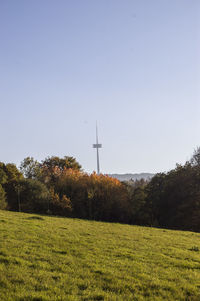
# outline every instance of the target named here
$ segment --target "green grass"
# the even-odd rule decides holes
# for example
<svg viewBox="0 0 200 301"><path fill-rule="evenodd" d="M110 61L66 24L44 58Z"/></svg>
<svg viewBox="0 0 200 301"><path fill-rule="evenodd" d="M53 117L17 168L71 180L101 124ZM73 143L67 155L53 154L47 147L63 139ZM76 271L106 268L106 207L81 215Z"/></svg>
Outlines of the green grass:
<svg viewBox="0 0 200 301"><path fill-rule="evenodd" d="M72 219L51 217L4 211L0 211L0 301L16 300L20 301L65 300L151 300L200 300L200 234L190 232L174 231L159 229Z"/></svg>

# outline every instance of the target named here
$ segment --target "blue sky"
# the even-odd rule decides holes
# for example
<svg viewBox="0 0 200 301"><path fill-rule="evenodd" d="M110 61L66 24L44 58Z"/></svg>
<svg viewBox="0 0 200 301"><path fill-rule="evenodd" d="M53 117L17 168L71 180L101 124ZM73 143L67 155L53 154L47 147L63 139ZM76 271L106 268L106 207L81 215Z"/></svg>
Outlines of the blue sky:
<svg viewBox="0 0 200 301"><path fill-rule="evenodd" d="M0 95L1 113L0 124L1 138L0 161L19 163L27 156L32 156L36 159L41 160L48 156L55 155L62 156L67 155L74 156L82 165L85 171L92 172L96 167L96 154L92 146L95 141L95 124L97 119L99 127L99 139L103 146L100 155L101 171L105 173L150 172L160 172L174 168L176 163L183 163L190 158L195 147L200 146L200 20L200 0L170 0L166 1L154 0L53 0L0 0Z"/></svg>

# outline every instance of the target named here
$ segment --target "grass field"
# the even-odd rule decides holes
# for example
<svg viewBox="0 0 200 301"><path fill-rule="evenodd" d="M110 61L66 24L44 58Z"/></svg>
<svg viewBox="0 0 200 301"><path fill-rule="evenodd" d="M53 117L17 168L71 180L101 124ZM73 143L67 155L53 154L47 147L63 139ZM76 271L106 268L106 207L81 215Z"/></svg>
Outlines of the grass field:
<svg viewBox="0 0 200 301"><path fill-rule="evenodd" d="M200 300L200 234L190 232L174 231L159 229L72 219L51 217L4 211L0 211L0 301L18 300L23 301L33 300L37 301L42 300L143 300Z"/></svg>

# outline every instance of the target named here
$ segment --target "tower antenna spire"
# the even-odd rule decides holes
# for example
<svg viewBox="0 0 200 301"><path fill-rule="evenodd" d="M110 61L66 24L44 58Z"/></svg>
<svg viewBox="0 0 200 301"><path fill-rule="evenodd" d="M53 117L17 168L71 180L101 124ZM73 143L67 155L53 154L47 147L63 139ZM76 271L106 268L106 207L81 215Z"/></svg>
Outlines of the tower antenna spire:
<svg viewBox="0 0 200 301"><path fill-rule="evenodd" d="M96 124L96 144L93 144L93 148L96 148L97 150L97 174L100 174L100 170L99 155L99 149L102 148L102 144L99 144L98 141L98 132L97 121Z"/></svg>

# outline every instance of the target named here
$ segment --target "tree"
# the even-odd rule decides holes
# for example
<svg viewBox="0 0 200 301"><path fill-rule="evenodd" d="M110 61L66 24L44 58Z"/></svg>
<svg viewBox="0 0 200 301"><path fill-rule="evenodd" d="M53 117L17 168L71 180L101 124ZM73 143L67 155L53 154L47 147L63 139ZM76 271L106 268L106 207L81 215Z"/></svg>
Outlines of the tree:
<svg viewBox="0 0 200 301"><path fill-rule="evenodd" d="M75 158L67 156L64 156L64 158L60 158L56 156L51 156L53 157L48 157L44 160L42 161L41 166L42 168L46 167L49 170L51 170L56 167L60 169L59 170L63 171L64 169L68 169L81 170L81 165L77 162Z"/></svg>
<svg viewBox="0 0 200 301"><path fill-rule="evenodd" d="M7 207L6 198L6 194L1 184L0 185L0 209L5 209Z"/></svg>
<svg viewBox="0 0 200 301"><path fill-rule="evenodd" d="M66 156L64 158L60 158L56 156L51 156L53 157L47 157L40 165L40 180L45 183L49 186L54 186L56 181L58 178L65 170L70 169L77 170L81 170L81 165L77 162L75 158Z"/></svg>
<svg viewBox="0 0 200 301"><path fill-rule="evenodd" d="M20 170L23 174L25 178L32 179L38 179L40 174L40 166L39 162L32 157L27 157L21 162L20 166Z"/></svg>
<svg viewBox="0 0 200 301"><path fill-rule="evenodd" d="M71 216L72 208L72 206L70 198L65 195L63 195L60 197L58 193L55 193L53 189L51 189L50 194L51 195L50 197L49 212L55 215L67 216Z"/></svg>
<svg viewBox="0 0 200 301"><path fill-rule="evenodd" d="M7 163L9 164L4 165L4 169L7 177L7 182L14 182L18 181L23 178L23 175L22 174L18 169L15 164L11 163Z"/></svg>
<svg viewBox="0 0 200 301"><path fill-rule="evenodd" d="M19 208L17 199L16 186L17 184L23 177L22 173L18 170L15 164L9 163L7 164L0 164L0 168L1 172L0 172L3 177L3 182L2 186L6 193L6 200L8 205L8 209L13 210L18 210ZM3 169L3 173L2 171Z"/></svg>
<svg viewBox="0 0 200 301"><path fill-rule="evenodd" d="M147 186L147 205L150 210L152 219L152 225L169 228L196 231L200 231L200 173L198 165L193 165L189 162L186 162L185 166L177 165L175 169L165 174L159 174L155 175Z"/></svg>
<svg viewBox="0 0 200 301"><path fill-rule="evenodd" d="M0 183L1 185L6 183L8 179L7 175L6 174L6 170L5 172L6 169L5 164L1 162L0 163Z"/></svg>
<svg viewBox="0 0 200 301"><path fill-rule="evenodd" d="M50 194L46 186L42 183L37 180L33 179L23 179L19 182L20 188L20 196L21 210L27 212L46 213L48 209L49 199L50 201Z"/></svg>
<svg viewBox="0 0 200 301"><path fill-rule="evenodd" d="M146 206L149 213L150 219L150 225L153 226L157 226L162 223L159 219L162 219L163 214L163 210L165 213L165 202L163 199L164 190L165 186L166 174L164 173L157 173L151 180L147 185L146 190L147 195L146 196Z"/></svg>
<svg viewBox="0 0 200 301"><path fill-rule="evenodd" d="M200 168L200 147L197 147L194 151L194 152L191 159L190 160L190 164L191 162L192 166L199 166Z"/></svg>
<svg viewBox="0 0 200 301"><path fill-rule="evenodd" d="M151 225L151 218L150 211L147 205L147 193L146 189L147 185L145 181L139 185L139 183L136 183L135 187L133 187L133 190L130 197L131 207L131 224L144 225Z"/></svg>
<svg viewBox="0 0 200 301"><path fill-rule="evenodd" d="M61 200L64 195L70 199L72 207L72 213L75 217L92 219L105 221L109 221L128 222L130 209L128 199L128 194L125 186L121 182L116 179L94 173L90 175L87 174L78 170L69 169L65 169L58 177L54 187L57 194Z"/></svg>

